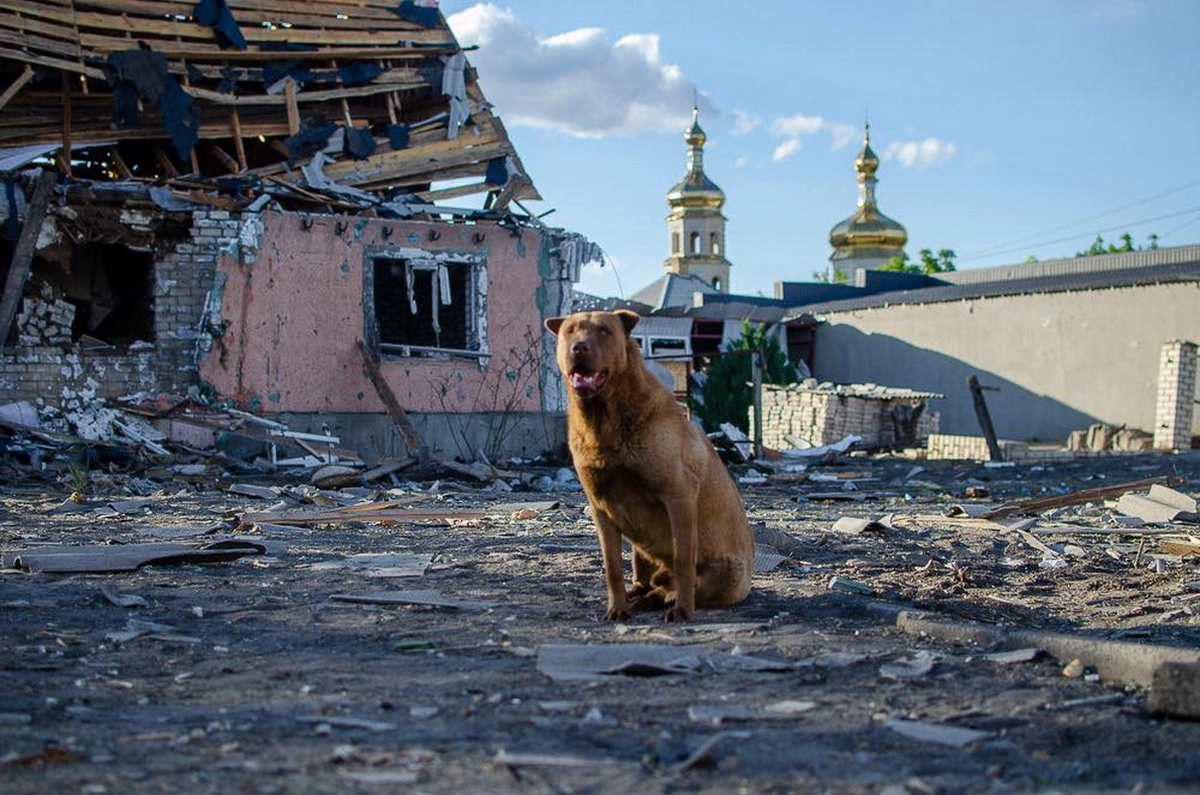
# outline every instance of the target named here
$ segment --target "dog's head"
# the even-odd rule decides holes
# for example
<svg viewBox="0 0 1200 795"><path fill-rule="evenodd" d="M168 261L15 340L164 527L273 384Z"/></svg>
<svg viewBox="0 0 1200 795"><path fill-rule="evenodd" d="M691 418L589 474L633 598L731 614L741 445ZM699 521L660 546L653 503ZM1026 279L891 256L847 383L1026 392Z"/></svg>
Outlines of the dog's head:
<svg viewBox="0 0 1200 795"><path fill-rule="evenodd" d="M582 312L563 317L550 318L545 321L546 328L557 336L557 362L569 387L581 398L590 398L600 393L611 377L629 366L631 358L637 356L637 347L630 337L630 332L639 320L637 313L625 310L613 312Z"/></svg>

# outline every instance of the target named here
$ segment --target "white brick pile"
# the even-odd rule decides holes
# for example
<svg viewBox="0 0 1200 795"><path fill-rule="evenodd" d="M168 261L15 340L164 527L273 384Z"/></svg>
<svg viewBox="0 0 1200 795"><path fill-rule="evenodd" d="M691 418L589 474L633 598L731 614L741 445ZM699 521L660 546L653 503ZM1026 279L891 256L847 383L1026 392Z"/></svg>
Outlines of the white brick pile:
<svg viewBox="0 0 1200 795"><path fill-rule="evenodd" d="M763 446L774 449L788 449L804 445L819 446L833 443L851 434L863 437L858 446L869 448L891 447L897 441L893 412L942 395L870 384L836 385L810 379L801 384L787 386L763 385ZM917 423L917 439L923 439L938 429L938 414L926 408ZM753 414L751 410L750 425L753 434Z"/></svg>
<svg viewBox="0 0 1200 795"><path fill-rule="evenodd" d="M1161 348L1154 432L1154 447L1160 449L1189 449L1191 445L1191 431L1195 407L1197 370L1197 344L1176 339L1166 343Z"/></svg>
<svg viewBox="0 0 1200 795"><path fill-rule="evenodd" d="M76 309L74 305L60 299L55 299L48 289L43 289L41 299L26 297L17 319L21 345L69 345L72 341L72 325L74 321Z"/></svg>

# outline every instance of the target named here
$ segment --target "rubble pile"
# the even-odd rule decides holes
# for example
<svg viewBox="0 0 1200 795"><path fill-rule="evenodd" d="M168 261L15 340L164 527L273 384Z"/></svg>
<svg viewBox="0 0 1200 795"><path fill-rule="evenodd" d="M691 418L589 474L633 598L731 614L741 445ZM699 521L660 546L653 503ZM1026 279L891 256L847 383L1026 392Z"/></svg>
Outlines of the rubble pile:
<svg viewBox="0 0 1200 795"><path fill-rule="evenodd" d="M72 331L76 310L74 305L64 300L55 298L48 286L43 286L40 299L26 298L16 320L21 344L30 346L69 345L72 341Z"/></svg>

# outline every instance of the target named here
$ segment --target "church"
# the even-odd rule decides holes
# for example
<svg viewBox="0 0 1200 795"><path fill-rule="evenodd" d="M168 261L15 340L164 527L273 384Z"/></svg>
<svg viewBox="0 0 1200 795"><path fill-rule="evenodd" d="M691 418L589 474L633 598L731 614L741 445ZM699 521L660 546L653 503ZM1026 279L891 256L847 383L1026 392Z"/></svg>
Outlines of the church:
<svg viewBox="0 0 1200 795"><path fill-rule="evenodd" d="M667 226L668 254L663 263L663 276L629 296L632 301L660 310L669 307L695 307L710 303L749 302L794 306L806 300L827 300L850 297L846 290L797 290L798 283L778 283L774 300L738 295L732 291L731 273L732 265L726 254L725 192L705 173L703 152L707 137L699 122L699 109L694 107L690 126L685 130L686 175L667 192ZM830 233L832 277L830 286L851 287L856 294L870 277L863 272L876 271L894 258L904 258L907 233L903 225L881 212L876 198L877 172L881 163L870 145L870 126L865 124L862 147L854 161L858 184L858 204L854 213L834 226Z"/></svg>

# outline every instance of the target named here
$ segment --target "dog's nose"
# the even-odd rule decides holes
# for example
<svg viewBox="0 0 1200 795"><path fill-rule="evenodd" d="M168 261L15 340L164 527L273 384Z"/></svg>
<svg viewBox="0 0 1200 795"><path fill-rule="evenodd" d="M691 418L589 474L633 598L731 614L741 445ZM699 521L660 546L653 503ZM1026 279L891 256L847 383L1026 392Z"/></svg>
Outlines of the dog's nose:
<svg viewBox="0 0 1200 795"><path fill-rule="evenodd" d="M590 353L590 346L588 342L580 340L573 343L571 347L571 353L577 355Z"/></svg>

